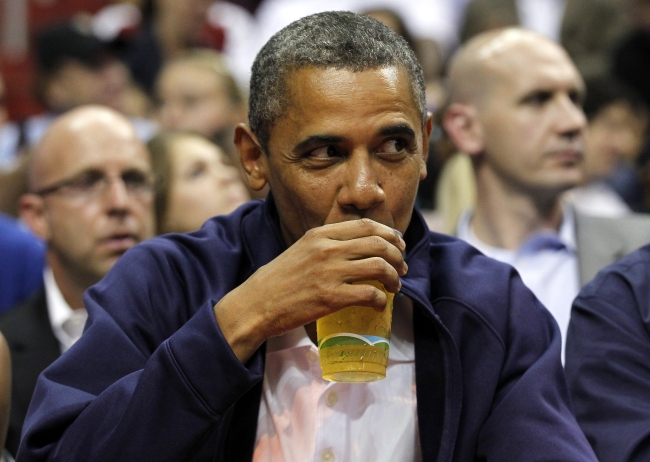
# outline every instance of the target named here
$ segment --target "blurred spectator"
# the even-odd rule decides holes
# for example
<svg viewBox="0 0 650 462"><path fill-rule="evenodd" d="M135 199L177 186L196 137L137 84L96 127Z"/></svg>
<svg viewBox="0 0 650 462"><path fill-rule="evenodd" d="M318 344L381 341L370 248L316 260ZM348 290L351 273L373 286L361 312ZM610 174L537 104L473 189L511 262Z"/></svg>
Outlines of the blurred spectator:
<svg viewBox="0 0 650 462"><path fill-rule="evenodd" d="M632 29L620 41L614 52L613 59L613 74L622 81L638 91L649 107L650 105L650 0L626 0L623 4L627 6L627 12Z"/></svg>
<svg viewBox="0 0 650 462"><path fill-rule="evenodd" d="M454 6L459 0L414 0L407 2L400 0L330 0L326 3L307 0L263 0L256 11L256 17L258 22L257 37L257 46L250 50L250 64L260 47L275 33L293 21L305 16L327 10L347 10L359 13L386 11L401 19L413 40L421 44L420 58L425 58L422 62L426 73L436 73L458 41L457 29L459 9ZM388 22L388 18L384 13L382 17ZM374 14L375 19L382 19ZM431 75L425 75L428 79Z"/></svg>
<svg viewBox="0 0 650 462"><path fill-rule="evenodd" d="M483 31L511 26L520 26L537 32L563 45L584 77L603 75L609 72L611 51L626 29L626 23L622 3L618 0L512 0L471 0L466 7L464 20L461 27L460 37L462 42Z"/></svg>
<svg viewBox="0 0 650 462"><path fill-rule="evenodd" d="M158 106L158 121L163 129L194 131L208 137L213 137L223 131L231 134L236 124L246 121L246 104L244 96L219 53L206 49L201 50L193 50L169 61L162 69L156 84L156 94Z"/></svg>
<svg viewBox="0 0 650 462"><path fill-rule="evenodd" d="M43 285L42 275L45 257L45 248L43 243L40 239L33 235L16 220L10 217L0 213L0 312L3 312L29 297L33 293Z"/></svg>
<svg viewBox="0 0 650 462"><path fill-rule="evenodd" d="M638 160L638 171L641 185L642 207L643 213L650 213L650 150L646 149L640 156Z"/></svg>
<svg viewBox="0 0 650 462"><path fill-rule="evenodd" d="M229 213L250 199L248 192L240 176L237 168L228 163L226 156L219 147L208 139L200 135L186 132L161 132L147 144L151 154L154 172L159 183L155 203L155 208L158 234L173 232L186 232L199 229L206 220L214 216Z"/></svg>
<svg viewBox="0 0 650 462"><path fill-rule="evenodd" d="M18 447L22 426L38 375L81 336L86 317L82 296L87 288L100 280L126 251L140 241L152 236L155 230L153 207L153 179L149 154L128 119L111 109L98 106L85 106L73 110L58 118L50 127L30 158L29 179L30 192L21 198L20 207L21 216L31 229L47 243L46 268L42 275L45 287L24 302L0 316L0 329L8 340L12 357L13 375L11 415L6 447L14 456Z"/></svg>
<svg viewBox="0 0 650 462"><path fill-rule="evenodd" d="M570 200L582 212L600 215L616 216L630 211L629 207L608 181L614 175L621 171L629 171L634 174L636 162L646 140L648 124L648 108L636 92L611 78L603 77L587 80L586 85L586 99L583 107L588 121L585 137L585 153L583 185L569 193ZM633 183L640 187L640 180L633 174Z"/></svg>
<svg viewBox="0 0 650 462"><path fill-rule="evenodd" d="M593 272L634 249L637 236L650 235L650 220L638 219L616 228L617 233L595 246L593 237L605 236L603 229L610 226L591 219L586 226L583 216L562 202L563 193L581 183L583 175L584 134L586 119L581 107L584 91L583 80L564 49L555 42L536 33L520 28L507 28L483 33L468 41L452 59L449 74L451 101L444 115L444 126L457 148L471 156L477 190L475 209L461 217L456 234L488 256L510 264L518 270L524 282L551 312L560 326L564 343L571 305L581 286L593 276ZM606 256L603 262L593 256Z"/></svg>
<svg viewBox="0 0 650 462"><path fill-rule="evenodd" d="M423 69L426 85L427 106L433 111L441 104L444 99L444 90L441 81L441 76L444 60L442 51L437 43L429 38L414 37L407 26L403 18L396 10L389 8L373 8L362 11L362 14L372 17L385 24L406 40L414 51Z"/></svg>
<svg viewBox="0 0 650 462"><path fill-rule="evenodd" d="M459 220L463 214L474 207L476 203L476 182L470 156L461 152L457 152L444 162L437 186L435 209L441 220L441 231L455 236Z"/></svg>
<svg viewBox="0 0 650 462"><path fill-rule="evenodd" d="M40 31L36 38L36 49L38 65L38 82L37 89L38 97L47 109L45 113L31 117L17 125L19 134L12 145L2 147L8 150L0 153L0 159L15 157L22 148L33 146L38 142L54 119L62 113L78 106L88 104L98 104L107 106L128 115L133 90L128 70L117 57L110 44L99 39L93 33L90 18L83 16L79 16L67 22L56 24ZM152 121L140 118L132 118L139 136L145 140L151 137L157 128Z"/></svg>
<svg viewBox="0 0 650 462"><path fill-rule="evenodd" d="M0 462L8 462L11 460L4 448L8 426L10 410L11 390L11 361L9 349L6 340L0 331Z"/></svg>
<svg viewBox="0 0 650 462"><path fill-rule="evenodd" d="M612 52L621 39L630 29L630 24L625 12L625 0L566 0L565 13L561 28L560 43L564 46L585 79L590 79L611 74L612 62Z"/></svg>
<svg viewBox="0 0 650 462"><path fill-rule="evenodd" d="M7 95L6 88L3 76L0 73L0 172L8 171L14 168L16 161L16 148L19 144L20 130L16 124L9 123L7 105L6 107ZM3 186L0 183L0 188Z"/></svg>
<svg viewBox="0 0 650 462"><path fill-rule="evenodd" d="M136 82L148 94L153 94L154 86L157 76L165 61L173 58L194 47L208 47L219 51L223 48L224 40L224 34L222 29L208 22L208 10L214 0L147 0L143 6L143 20L138 32L128 44L124 54L124 58Z"/></svg>

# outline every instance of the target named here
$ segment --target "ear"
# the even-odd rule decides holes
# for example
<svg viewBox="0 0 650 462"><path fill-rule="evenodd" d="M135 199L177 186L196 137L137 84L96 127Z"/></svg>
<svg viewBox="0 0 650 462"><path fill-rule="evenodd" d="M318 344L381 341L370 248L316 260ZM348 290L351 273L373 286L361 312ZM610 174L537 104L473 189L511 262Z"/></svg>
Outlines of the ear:
<svg viewBox="0 0 650 462"><path fill-rule="evenodd" d="M426 162L428 158L429 150L429 144L430 136L432 132L433 124L433 118L431 113L427 113L427 119L423 131L423 153L420 168L420 180L426 179L427 173L427 169Z"/></svg>
<svg viewBox="0 0 650 462"><path fill-rule="evenodd" d="M465 104L453 103L447 109L443 117L443 125L446 132L453 143L459 150L471 155L476 155L483 151L484 145L483 129L478 117L477 109L473 106Z"/></svg>
<svg viewBox="0 0 650 462"><path fill-rule="evenodd" d="M240 123L235 128L234 142L239 154L240 160L251 188L256 191L260 191L267 183L267 154L264 153L257 138L246 124Z"/></svg>
<svg viewBox="0 0 650 462"><path fill-rule="evenodd" d="M47 242L49 241L51 235L50 231L50 227L45 215L45 210L43 198L35 194L28 193L21 196L19 200L19 213L21 218L26 224L32 232Z"/></svg>

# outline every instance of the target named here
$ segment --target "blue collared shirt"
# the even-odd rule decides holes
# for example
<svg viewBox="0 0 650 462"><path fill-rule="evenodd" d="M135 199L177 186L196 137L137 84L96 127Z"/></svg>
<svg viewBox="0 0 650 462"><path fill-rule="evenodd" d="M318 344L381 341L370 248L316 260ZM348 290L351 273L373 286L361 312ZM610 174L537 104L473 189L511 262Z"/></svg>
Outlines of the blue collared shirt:
<svg viewBox="0 0 650 462"><path fill-rule="evenodd" d="M464 213L460 218L456 235L490 257L511 265L518 271L523 281L552 314L559 325L562 337L562 358L564 359L566 336L573 301L580 289L574 219L573 214L564 212L560 231L544 230L532 235L516 250L493 247L480 241L470 226L471 212Z"/></svg>

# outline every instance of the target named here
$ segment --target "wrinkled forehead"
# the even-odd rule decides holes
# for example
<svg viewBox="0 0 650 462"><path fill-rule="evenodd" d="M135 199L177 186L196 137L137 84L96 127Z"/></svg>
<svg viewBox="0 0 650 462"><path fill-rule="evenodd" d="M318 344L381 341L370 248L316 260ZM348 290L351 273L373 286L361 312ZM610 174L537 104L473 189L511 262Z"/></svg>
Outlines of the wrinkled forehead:
<svg viewBox="0 0 650 462"><path fill-rule="evenodd" d="M278 120L286 116L290 109L298 107L308 111L317 103L303 96L306 89L311 93L321 93L327 95L337 95L337 88L342 95L349 90L359 94L376 91L376 85L378 81L399 91L399 100L406 99L414 111L419 114L420 112L418 100L408 70L400 66L387 65L362 69L356 69L332 67L308 66L293 69L285 75L284 84L284 105L282 114ZM366 78L373 75L374 79Z"/></svg>

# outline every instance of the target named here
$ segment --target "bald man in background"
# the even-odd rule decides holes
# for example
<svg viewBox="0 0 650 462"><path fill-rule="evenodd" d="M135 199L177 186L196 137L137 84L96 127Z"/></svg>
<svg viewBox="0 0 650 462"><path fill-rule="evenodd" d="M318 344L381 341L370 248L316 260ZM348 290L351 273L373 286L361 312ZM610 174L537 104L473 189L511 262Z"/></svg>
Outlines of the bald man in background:
<svg viewBox="0 0 650 462"><path fill-rule="evenodd" d="M480 34L463 46L452 59L449 72L450 102L444 116L444 128L456 146L471 156L477 191L476 208L460 218L456 234L489 256L512 265L518 270L524 282L551 312L559 324L564 345L572 302L579 290L600 268L640 246L650 235L650 223L645 218L631 217L625 221L581 216L561 201L564 192L580 183L583 175L583 136L587 121L581 107L584 95L584 81L564 49L556 43L536 33L518 28L507 28ZM599 234L604 242L591 244Z"/></svg>
<svg viewBox="0 0 650 462"><path fill-rule="evenodd" d="M85 106L66 113L54 122L34 152L29 165L29 193L20 198L20 215L32 231L47 243L47 266L44 272L45 287L24 303L12 309L0 318L0 329L7 338L11 351L13 367L13 390L7 448L15 456L25 415L39 374L74 343L81 335L87 317L82 298L85 290L102 278L125 252L139 242L153 236L155 227L153 211L153 177L148 152L128 119L113 110L98 106Z"/></svg>

